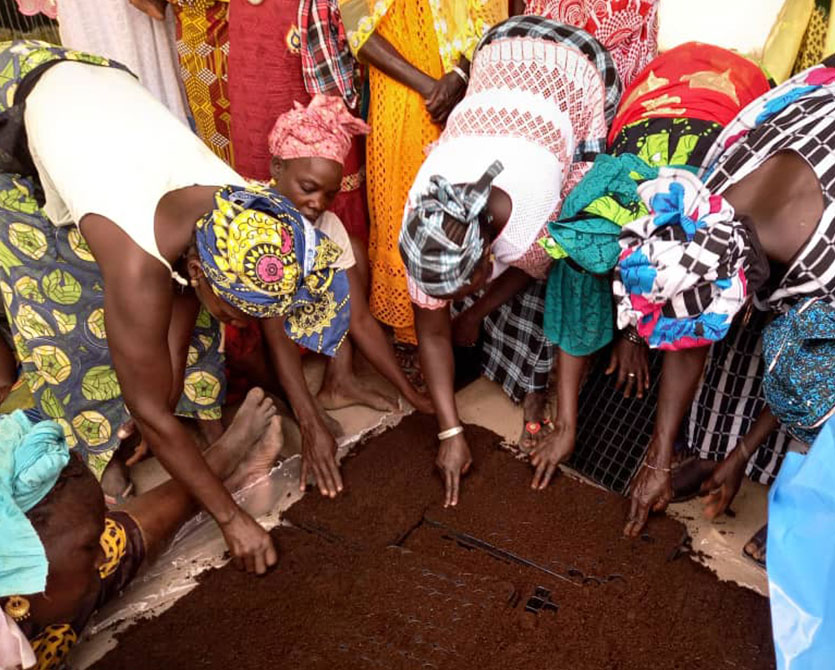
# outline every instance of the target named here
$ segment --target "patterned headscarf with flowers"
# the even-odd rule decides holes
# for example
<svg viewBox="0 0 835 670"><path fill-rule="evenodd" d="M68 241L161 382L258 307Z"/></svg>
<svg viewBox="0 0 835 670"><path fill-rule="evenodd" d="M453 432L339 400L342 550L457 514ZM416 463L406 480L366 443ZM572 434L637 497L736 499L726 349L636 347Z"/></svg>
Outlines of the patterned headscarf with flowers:
<svg viewBox="0 0 835 670"><path fill-rule="evenodd" d="M303 218L286 198L266 189L228 186L215 193L215 209L198 222L196 229L196 246L204 272L214 293L246 314L258 318L285 317L285 328L289 337L308 349L333 356L346 336L350 317L348 281L344 271L332 268L332 264L343 252L338 246Z"/></svg>

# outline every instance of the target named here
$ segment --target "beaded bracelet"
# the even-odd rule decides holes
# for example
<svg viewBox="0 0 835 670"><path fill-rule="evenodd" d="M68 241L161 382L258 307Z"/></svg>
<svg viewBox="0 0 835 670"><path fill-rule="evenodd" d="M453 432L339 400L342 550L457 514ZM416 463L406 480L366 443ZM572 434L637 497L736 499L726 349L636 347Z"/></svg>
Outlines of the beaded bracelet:
<svg viewBox="0 0 835 670"><path fill-rule="evenodd" d="M647 346L645 341L638 333L633 327L629 327L621 331L621 335L627 340L634 344L639 345Z"/></svg>

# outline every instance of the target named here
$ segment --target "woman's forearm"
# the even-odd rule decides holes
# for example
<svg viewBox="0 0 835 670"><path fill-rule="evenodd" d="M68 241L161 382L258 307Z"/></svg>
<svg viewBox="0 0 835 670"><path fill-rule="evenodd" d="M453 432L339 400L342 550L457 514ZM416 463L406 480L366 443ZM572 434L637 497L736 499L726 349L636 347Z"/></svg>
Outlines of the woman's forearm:
<svg viewBox="0 0 835 670"><path fill-rule="evenodd" d="M270 358L280 383L286 394L292 409L303 429L321 422L315 403L307 385L303 370L300 352L298 346L285 334L283 319L263 319L262 325L269 352Z"/></svg>
<svg viewBox="0 0 835 670"><path fill-rule="evenodd" d="M670 466L673 445L684 417L694 398L703 370L709 347L699 347L665 352L660 383L658 406L653 438L647 458L659 467L666 468Z"/></svg>
<svg viewBox="0 0 835 670"><path fill-rule="evenodd" d="M753 425L747 433L741 439L745 446L746 462L779 426L779 421L772 413L767 405L760 413Z"/></svg>
<svg viewBox="0 0 835 670"><path fill-rule="evenodd" d="M415 320L421 365L436 412L441 431L456 426L460 423L454 396L454 383L455 367L452 348L451 323L448 306L438 310L429 310L415 307Z"/></svg>
<svg viewBox="0 0 835 670"><path fill-rule="evenodd" d="M530 275L517 268L510 268L489 284L484 294L469 308L475 318L483 319L496 309L527 288L533 281Z"/></svg>
<svg viewBox="0 0 835 670"><path fill-rule="evenodd" d="M576 431L580 388L589 362L590 356L573 356L559 349L557 368L557 423L563 428L572 432Z"/></svg>
<svg viewBox="0 0 835 670"><path fill-rule="evenodd" d="M435 79L410 64L387 40L374 32L358 52L359 57L388 76L418 93L424 98L428 98L435 83Z"/></svg>

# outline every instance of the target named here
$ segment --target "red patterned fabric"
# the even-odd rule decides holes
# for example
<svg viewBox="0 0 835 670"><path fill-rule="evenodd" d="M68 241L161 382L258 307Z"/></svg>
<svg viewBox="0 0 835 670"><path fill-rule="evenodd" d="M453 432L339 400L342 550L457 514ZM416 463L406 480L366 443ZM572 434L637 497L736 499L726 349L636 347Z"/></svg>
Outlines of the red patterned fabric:
<svg viewBox="0 0 835 670"><path fill-rule="evenodd" d="M595 37L611 54L624 86L628 86L657 53L658 18L657 13L659 0L527 0L525 13L542 16L557 21L582 28Z"/></svg>
<svg viewBox="0 0 835 670"><path fill-rule="evenodd" d="M726 49L702 43L690 42L674 48L657 57L623 94L622 101L609 133L610 145L623 128L637 122L654 118L687 118L713 122L726 126L745 106L770 89L765 74L754 62Z"/></svg>

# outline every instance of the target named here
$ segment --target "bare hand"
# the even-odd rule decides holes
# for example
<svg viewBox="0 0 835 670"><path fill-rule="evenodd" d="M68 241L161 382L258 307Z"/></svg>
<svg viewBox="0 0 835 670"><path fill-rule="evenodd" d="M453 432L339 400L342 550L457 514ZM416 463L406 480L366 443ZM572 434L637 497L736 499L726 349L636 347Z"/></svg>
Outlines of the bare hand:
<svg viewBox="0 0 835 670"><path fill-rule="evenodd" d="M659 512L666 508L673 496L670 473L659 470L654 470L647 467L642 467L633 483L631 495L631 507L624 534L629 537L638 537L646 524L650 511Z"/></svg>
<svg viewBox="0 0 835 670"><path fill-rule="evenodd" d="M616 390L623 388L624 397L631 398L634 391L636 398L643 398L644 394L649 388L650 382L647 347L634 343L623 337L618 337L612 350L609 366L605 372L608 376L617 370L617 377Z"/></svg>
<svg viewBox="0 0 835 670"><path fill-rule="evenodd" d="M460 478L467 473L472 463L471 452L462 433L441 442L436 461L436 465L441 472L445 486L445 507L458 505Z"/></svg>
<svg viewBox="0 0 835 670"><path fill-rule="evenodd" d="M317 422L310 430L302 429L302 462L300 482L300 490L304 490L310 471L312 473L322 495L334 498L344 488L341 476L335 457L337 449L336 441L321 422Z"/></svg>
<svg viewBox="0 0 835 670"><path fill-rule="evenodd" d="M745 473L747 462L739 446L733 451L713 471L711 477L702 484L700 494L707 497L705 501L704 514L708 520L714 520L727 510L738 492Z"/></svg>
<svg viewBox="0 0 835 670"><path fill-rule="evenodd" d="M482 323L480 319L474 318L473 313L471 309L466 309L455 316L451 322L453 344L457 346L466 347L471 347L477 344L480 333Z"/></svg>
<svg viewBox="0 0 835 670"><path fill-rule="evenodd" d="M272 538L252 517L239 507L230 521L220 526L234 563L238 569L261 575L277 563L278 557Z"/></svg>
<svg viewBox="0 0 835 670"><path fill-rule="evenodd" d="M154 19L162 21L165 17L165 13L168 2L165 0L130 0L130 3L136 8Z"/></svg>
<svg viewBox="0 0 835 670"><path fill-rule="evenodd" d="M530 488L538 490L543 490L547 487L557 470L559 464L565 461L573 452L575 444L575 431L567 429L557 424L554 431L544 437L531 453L531 463L536 469Z"/></svg>
<svg viewBox="0 0 835 670"><path fill-rule="evenodd" d="M437 80L425 101L426 108L433 122L440 125L444 124L455 105L463 98L467 86L463 80L456 72L452 71Z"/></svg>

